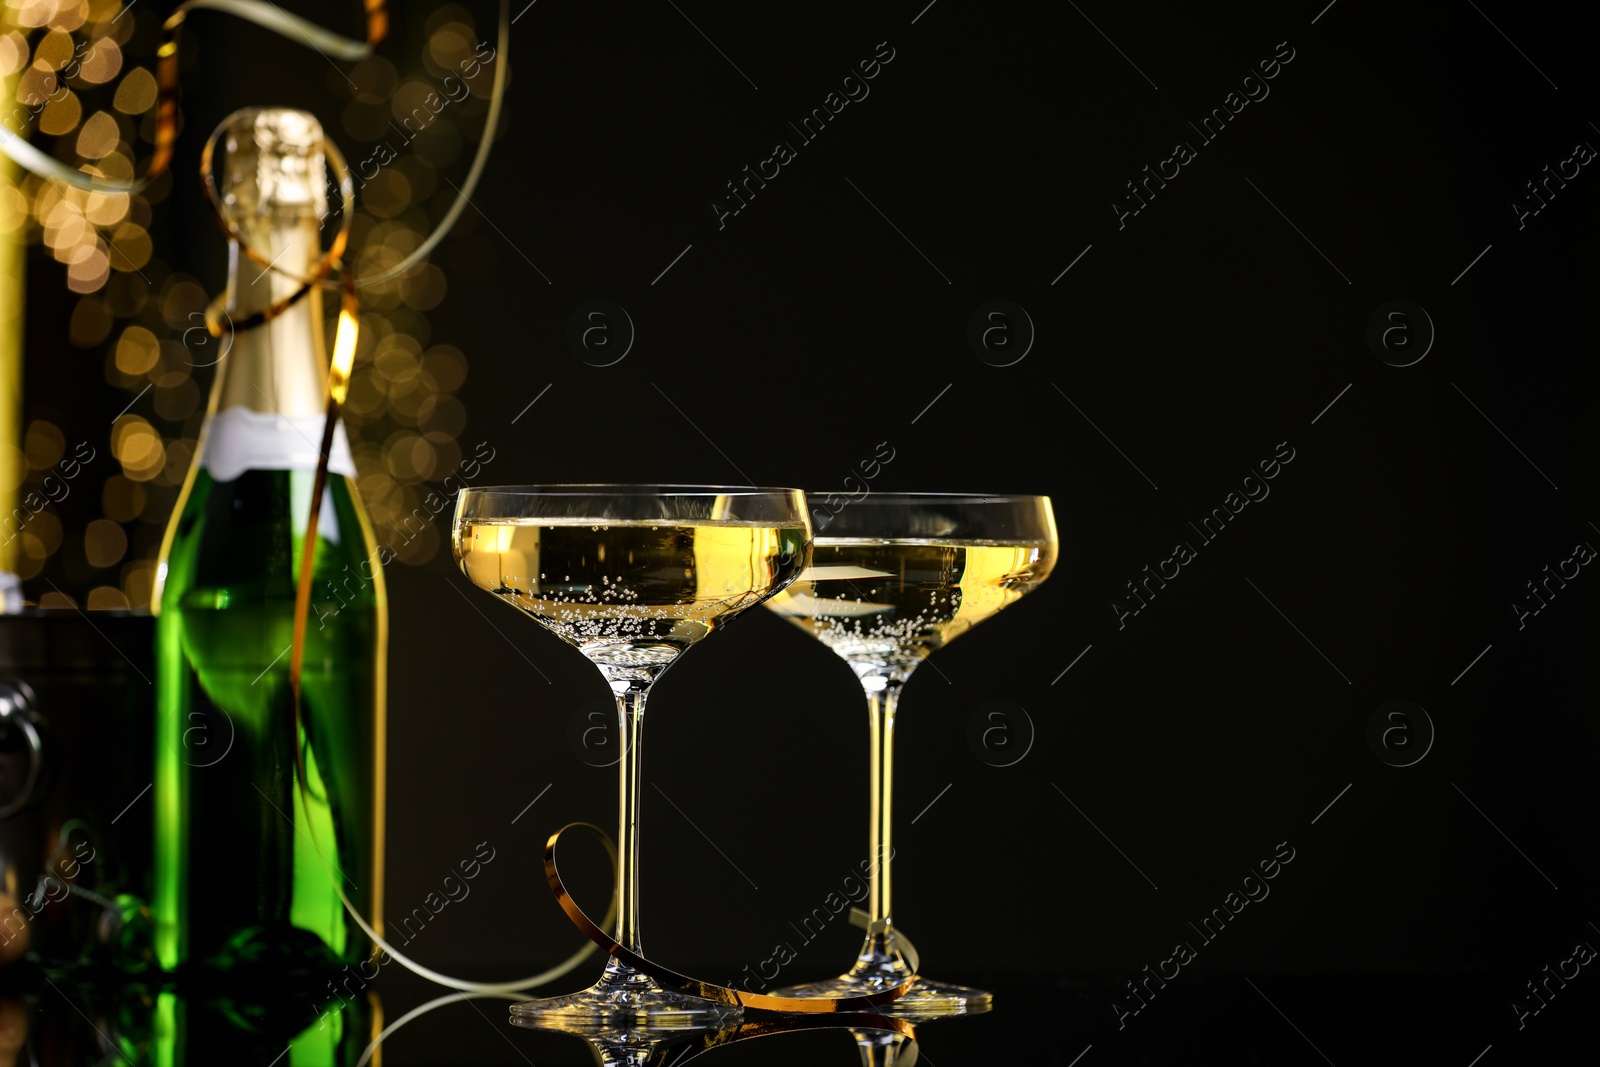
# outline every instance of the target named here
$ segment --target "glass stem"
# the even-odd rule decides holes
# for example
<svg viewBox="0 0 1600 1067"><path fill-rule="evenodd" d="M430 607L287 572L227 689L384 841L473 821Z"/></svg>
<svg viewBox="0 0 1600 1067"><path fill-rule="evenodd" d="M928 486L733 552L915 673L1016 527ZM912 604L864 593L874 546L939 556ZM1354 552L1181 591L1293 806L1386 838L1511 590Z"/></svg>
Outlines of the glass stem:
<svg viewBox="0 0 1600 1067"><path fill-rule="evenodd" d="M622 747L619 769L619 825L616 840L617 849L616 918L615 939L624 948L642 954L639 912L639 870L641 767L641 743L643 715L650 682L632 679L612 682L619 713L619 737Z"/></svg>
<svg viewBox="0 0 1600 1067"><path fill-rule="evenodd" d="M868 874L869 880L868 915L870 924L861 953L850 974L857 977L901 979L910 975L910 971L896 944L891 908L893 756L893 730L900 683L891 679L880 689L867 689L869 710L870 804Z"/></svg>

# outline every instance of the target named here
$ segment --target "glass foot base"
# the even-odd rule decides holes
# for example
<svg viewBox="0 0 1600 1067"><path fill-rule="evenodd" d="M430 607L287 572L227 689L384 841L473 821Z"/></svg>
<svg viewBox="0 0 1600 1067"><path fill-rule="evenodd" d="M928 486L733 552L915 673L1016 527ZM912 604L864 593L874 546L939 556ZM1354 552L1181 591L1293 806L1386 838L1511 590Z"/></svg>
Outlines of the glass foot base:
<svg viewBox="0 0 1600 1067"><path fill-rule="evenodd" d="M912 988L901 997L876 1009L883 1014L907 1019L929 1019L946 1016L984 1013L993 1007L993 995L983 990L930 980L919 976ZM870 995L891 988L903 979L858 977L847 974L837 978L786 987L775 991L775 995L805 997L837 997Z"/></svg>
<svg viewBox="0 0 1600 1067"><path fill-rule="evenodd" d="M651 979L613 961L597 984L575 994L516 1003L509 1008L513 1024L575 1032L596 1033L631 1029L686 1030L720 1027L739 1020L743 1008L665 990Z"/></svg>

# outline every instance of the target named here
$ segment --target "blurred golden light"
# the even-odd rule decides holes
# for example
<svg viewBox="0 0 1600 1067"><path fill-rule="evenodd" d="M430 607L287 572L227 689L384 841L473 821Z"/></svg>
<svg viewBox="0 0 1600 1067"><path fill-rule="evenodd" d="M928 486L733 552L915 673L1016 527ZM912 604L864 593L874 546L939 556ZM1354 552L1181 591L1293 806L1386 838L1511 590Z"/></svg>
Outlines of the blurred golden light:
<svg viewBox="0 0 1600 1067"><path fill-rule="evenodd" d="M461 61L469 57L473 50L475 33L472 28L460 22L452 21L441 26L430 36L427 46L427 53L441 68L456 68Z"/></svg>
<svg viewBox="0 0 1600 1067"><path fill-rule="evenodd" d="M84 543L85 554L91 567L100 568L109 567L119 562L126 553L128 545L127 536L121 525L106 519L95 519L85 528Z"/></svg>
<svg viewBox="0 0 1600 1067"><path fill-rule="evenodd" d="M109 226L119 222L127 215L130 207L130 198L128 194L118 193L95 193L86 194L81 210L84 217L97 226Z"/></svg>
<svg viewBox="0 0 1600 1067"><path fill-rule="evenodd" d="M423 359L423 370L431 379L436 390L440 392L455 392L465 381L467 367L465 358L458 348L448 345L436 345L428 349Z"/></svg>
<svg viewBox="0 0 1600 1067"><path fill-rule="evenodd" d="M28 45L20 33L12 31L0 35L0 78L8 77L23 69L28 60Z"/></svg>
<svg viewBox="0 0 1600 1067"><path fill-rule="evenodd" d="M47 24L58 30L73 30L83 25L89 13L89 6L86 0L54 0L52 12Z"/></svg>
<svg viewBox="0 0 1600 1067"><path fill-rule="evenodd" d="M395 120L402 121L410 120L409 130L413 134L431 124L445 99L431 82L418 78L410 78L400 84L390 98L390 109ZM435 104L434 109L427 106L430 96Z"/></svg>
<svg viewBox="0 0 1600 1067"><path fill-rule="evenodd" d="M114 253L111 257L111 265L115 269L127 272L136 272L149 262L153 249L150 237L145 229L132 222L123 222L110 236L110 242Z"/></svg>
<svg viewBox="0 0 1600 1067"><path fill-rule="evenodd" d="M138 608L147 607L150 603L156 571L154 560L136 560L125 565L122 572L122 588L129 601L131 607Z"/></svg>
<svg viewBox="0 0 1600 1067"><path fill-rule="evenodd" d="M131 539L123 523L164 525L195 454L205 403L202 385L215 371L196 371L179 337L195 326L211 295L194 277L172 271L154 255L151 206L175 187L169 174L138 195L89 193L29 175L18 186L0 185L0 232L41 244L63 266L68 288L78 294L65 329L73 346L102 350L105 380L133 395L151 381L150 419L124 413L111 427L110 451L120 468L100 485L101 514L84 531L84 554L94 568L119 568L119 575L86 593L90 609L149 606L157 541L142 525ZM345 406L361 493L375 522L392 523L412 515L461 460L466 411L452 394L464 382L468 361L451 345L430 345L429 312L447 296L446 272L426 262L387 282L365 288L354 375ZM351 224L351 265L360 276L386 271L412 252L439 221L425 207L443 186L436 168L456 164L470 137L482 136L484 101L492 77L462 78L458 64L472 56L478 37L470 11L452 2L425 15L425 39L408 72L384 57L370 57L327 81L344 98L342 127L359 142L393 141L394 125L403 126L401 154L366 179ZM131 180L148 149L133 150L126 142L152 142L158 91L153 71L130 61L149 44L150 19L125 16L130 0L0 0L7 23L23 33L0 33L0 74L18 80L14 125L64 139L49 149L64 162L105 178ZM35 420L24 437L17 474L50 470L67 451L62 430L47 420ZM35 577L61 545L61 524L43 512L30 521L15 569L25 578ZM441 549L437 523L417 532L387 533L406 563L425 563ZM469 102L451 101L439 82L447 72L468 83ZM0 321L17 310L0 308Z"/></svg>
<svg viewBox="0 0 1600 1067"><path fill-rule="evenodd" d="M69 339L73 345L86 348L99 345L106 339L113 323L112 314L100 299L80 299L75 307L69 322Z"/></svg>
<svg viewBox="0 0 1600 1067"><path fill-rule="evenodd" d="M108 586L99 586L91 590L88 596L87 604L88 610L127 610L130 606L129 598L119 589Z"/></svg>
<svg viewBox="0 0 1600 1067"><path fill-rule="evenodd" d="M34 65L48 72L59 71L74 59L75 43L71 34L59 29L54 29L42 37L34 51Z"/></svg>
<svg viewBox="0 0 1600 1067"><path fill-rule="evenodd" d="M75 292L82 293L94 292L103 286L109 274L109 258L104 248L97 244L87 248L84 254L69 265L67 278L68 288Z"/></svg>
<svg viewBox="0 0 1600 1067"><path fill-rule="evenodd" d="M383 395L371 374L358 373L353 376L345 407L345 415L354 417L359 421L365 421L364 416L377 412L383 404Z"/></svg>
<svg viewBox="0 0 1600 1067"><path fill-rule="evenodd" d="M84 168L88 173L97 176L127 181L134 177L134 166L130 157L120 152L106 155L96 166ZM169 180L164 175L162 181Z"/></svg>
<svg viewBox="0 0 1600 1067"><path fill-rule="evenodd" d="M40 131L51 135L60 136L71 132L77 125L81 117L81 105L76 93L68 92L49 100L39 117L38 123Z"/></svg>
<svg viewBox="0 0 1600 1067"><path fill-rule="evenodd" d="M119 83L112 105L120 112L130 115L138 115L148 110L155 105L158 94L158 87L154 76L148 69L142 67L131 70Z"/></svg>
<svg viewBox="0 0 1600 1067"><path fill-rule="evenodd" d="M415 340L405 334L393 334L379 342L373 358L374 369L385 379L392 383L414 381L420 370L420 347Z"/></svg>
<svg viewBox="0 0 1600 1067"><path fill-rule="evenodd" d="M79 131L76 148L79 155L91 159L98 159L110 153L117 145L120 138L120 133L116 120L106 111L98 111L89 117L83 124Z"/></svg>
<svg viewBox="0 0 1600 1067"><path fill-rule="evenodd" d="M141 417L134 415L124 415L117 420L112 433L112 452L124 469L123 474L136 481L150 481L162 470L165 460L165 446L159 434Z"/></svg>
<svg viewBox="0 0 1600 1067"><path fill-rule="evenodd" d="M79 66L79 76L82 80L91 84L102 84L110 81L121 69L123 59L121 50L114 39L100 38L94 42L93 46L84 54Z"/></svg>
<svg viewBox="0 0 1600 1067"><path fill-rule="evenodd" d="M59 462L65 450L65 439L61 430L52 423L42 420L35 420L28 425L24 438L24 450L29 468L36 471L50 470Z"/></svg>
<svg viewBox="0 0 1600 1067"><path fill-rule="evenodd" d="M106 480L102 488L101 502L102 509L108 518L119 523L132 521L139 515L145 504L145 489L143 485L117 473Z"/></svg>
<svg viewBox="0 0 1600 1067"><path fill-rule="evenodd" d="M35 531L26 529L21 532L19 539L20 543L21 555L31 560L44 560L49 554Z"/></svg>
<svg viewBox="0 0 1600 1067"><path fill-rule="evenodd" d="M169 284L162 298L161 313L167 324L176 329L185 329L200 322L192 316L202 312L210 299L201 286L185 277L176 277Z"/></svg>
<svg viewBox="0 0 1600 1067"><path fill-rule="evenodd" d="M141 326L133 325L126 328L119 339L116 350L116 368L127 375L141 375L147 372L156 364L160 351L157 339L151 331Z"/></svg>
<svg viewBox="0 0 1600 1067"><path fill-rule="evenodd" d="M33 537L38 547L39 554L38 558L43 558L54 553L60 546L62 539L62 525L58 517L51 511L47 509L32 516L24 530L24 535Z"/></svg>

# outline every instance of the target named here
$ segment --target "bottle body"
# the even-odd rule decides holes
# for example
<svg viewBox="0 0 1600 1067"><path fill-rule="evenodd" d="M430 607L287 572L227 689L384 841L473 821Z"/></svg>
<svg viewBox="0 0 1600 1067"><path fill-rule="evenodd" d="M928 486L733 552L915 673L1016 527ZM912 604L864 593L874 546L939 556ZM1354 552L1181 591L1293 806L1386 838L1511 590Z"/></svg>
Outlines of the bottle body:
<svg viewBox="0 0 1600 1067"><path fill-rule="evenodd" d="M218 369L196 460L167 531L155 590L157 719L153 792L155 816L151 905L157 961L166 969L197 963L228 969L260 963L297 970L333 968L365 958L370 945L340 899L339 890L381 931L386 608L382 562L355 487L348 443L337 427L319 514L311 612L306 629L298 722L289 681L295 596L323 431L327 365L319 291L313 291L258 327L230 336ZM309 115L276 109L238 113L230 127L224 195L254 251L302 276L317 259L322 134ZM298 283L250 261L236 243L232 250L227 310L235 322L284 300Z"/></svg>
<svg viewBox="0 0 1600 1067"><path fill-rule="evenodd" d="M383 577L357 496L345 475L330 475L319 521L312 614L306 632L300 722L296 730L288 675L295 586L313 471L248 470L226 483L201 470L174 528L157 623L156 837L153 900L158 960L167 968L192 959L225 963L283 954L333 966L362 958L367 941L341 905L334 880L369 917L380 862L376 837L383 672ZM307 775L303 791L298 779L297 746Z"/></svg>

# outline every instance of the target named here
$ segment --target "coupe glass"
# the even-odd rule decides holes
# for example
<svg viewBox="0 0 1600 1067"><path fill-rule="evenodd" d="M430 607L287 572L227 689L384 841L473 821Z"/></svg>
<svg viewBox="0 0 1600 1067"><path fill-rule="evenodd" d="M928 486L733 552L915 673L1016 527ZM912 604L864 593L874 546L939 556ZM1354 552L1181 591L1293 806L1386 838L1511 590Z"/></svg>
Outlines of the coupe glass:
<svg viewBox="0 0 1600 1067"><path fill-rule="evenodd" d="M816 529L811 566L768 606L826 644L854 670L866 694L870 717L869 930L854 967L838 978L787 988L781 994L813 997L871 994L901 983L912 973L891 918L891 816L894 726L899 692L916 667L932 653L1037 587L1050 574L1058 554L1058 535L1048 497L875 493L832 514L820 507L812 513ZM931 1015L988 1010L992 1002L988 992L919 978L909 992L883 1009L892 1015Z"/></svg>
<svg viewBox="0 0 1600 1067"><path fill-rule="evenodd" d="M639 954L639 803L642 718L650 686L682 653L733 617L785 588L808 564L811 532L803 492L791 489L653 485L552 485L468 488L460 492L453 535L454 554L468 579L524 612L580 651L599 668L616 697L623 755L620 761L616 942ZM596 985L572 995L519 1003L511 1011L522 1019L583 1022L595 1026L697 1027L723 1024L740 1009L670 991L612 957Z"/></svg>

